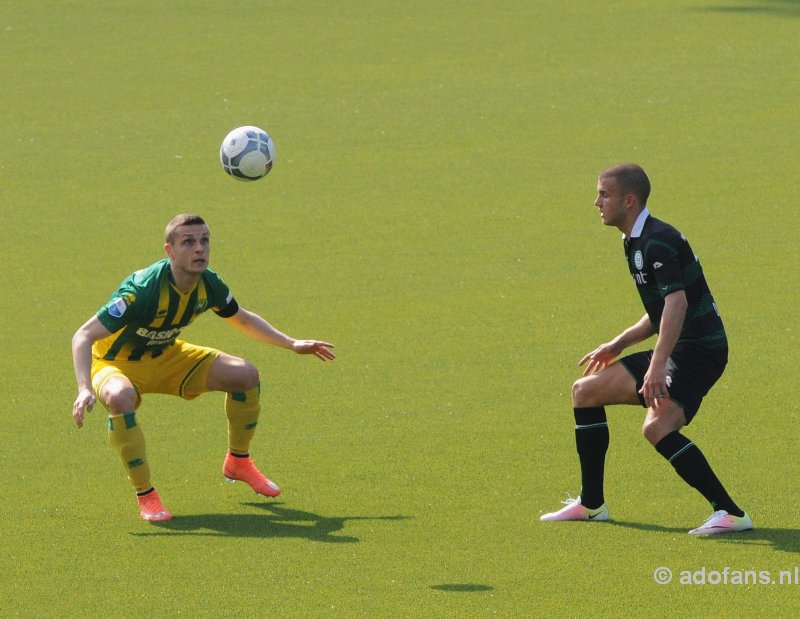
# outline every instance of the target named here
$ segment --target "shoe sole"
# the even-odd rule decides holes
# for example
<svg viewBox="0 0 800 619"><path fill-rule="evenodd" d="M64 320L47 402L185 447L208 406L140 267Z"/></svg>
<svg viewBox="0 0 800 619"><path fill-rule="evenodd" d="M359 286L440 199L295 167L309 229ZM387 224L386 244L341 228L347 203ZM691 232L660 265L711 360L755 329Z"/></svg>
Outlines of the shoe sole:
<svg viewBox="0 0 800 619"><path fill-rule="evenodd" d="M722 528L711 530L701 531L693 530L688 532L688 534L693 535L714 535L752 531L754 527L747 527L749 528L737 529Z"/></svg>
<svg viewBox="0 0 800 619"><path fill-rule="evenodd" d="M610 517L600 518L548 518L548 519L540 517L539 520L542 522L610 522Z"/></svg>
<svg viewBox="0 0 800 619"><path fill-rule="evenodd" d="M593 515L587 514L576 517L566 517L560 516L559 512L555 512L542 515L539 519L540 521L549 522L605 522L610 520L610 513L607 508L603 511Z"/></svg>
<svg viewBox="0 0 800 619"><path fill-rule="evenodd" d="M260 492L251 486L250 486L254 491L257 495L262 496L269 498L274 498L280 495L282 491L280 488L272 492L275 494L271 494ZM224 478L228 483L233 484L239 481L241 481L249 486L250 484L244 480L234 478L224 475Z"/></svg>
<svg viewBox="0 0 800 619"><path fill-rule="evenodd" d="M153 514L141 515L142 519L143 519L149 522L158 522L167 521L172 519L172 514L166 513L168 514L157 513L159 514Z"/></svg>

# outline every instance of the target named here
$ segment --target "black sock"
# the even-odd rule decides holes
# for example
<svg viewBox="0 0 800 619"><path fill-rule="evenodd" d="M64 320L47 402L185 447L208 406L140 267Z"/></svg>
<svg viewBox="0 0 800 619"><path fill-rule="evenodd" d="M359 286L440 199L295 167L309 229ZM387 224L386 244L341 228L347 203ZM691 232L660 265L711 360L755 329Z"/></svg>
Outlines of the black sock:
<svg viewBox="0 0 800 619"><path fill-rule="evenodd" d="M669 461L683 480L702 494L710 503L714 510L724 510L734 516L740 517L745 514L734 502L728 494L698 447L690 440L678 432L674 431L661 439L655 447L658 452Z"/></svg>
<svg viewBox="0 0 800 619"><path fill-rule="evenodd" d="M605 456L609 443L609 434L606 415L604 407L591 407L589 408L574 408L576 446L581 466L582 486L580 497L582 505L590 509L595 509L599 507L605 502L603 489Z"/></svg>

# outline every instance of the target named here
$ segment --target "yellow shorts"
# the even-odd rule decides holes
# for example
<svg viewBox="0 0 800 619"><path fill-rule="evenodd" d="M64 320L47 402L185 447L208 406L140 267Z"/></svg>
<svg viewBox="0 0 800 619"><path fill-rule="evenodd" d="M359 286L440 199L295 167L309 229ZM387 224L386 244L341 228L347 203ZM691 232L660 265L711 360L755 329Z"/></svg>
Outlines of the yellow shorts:
<svg viewBox="0 0 800 619"><path fill-rule="evenodd" d="M208 375L212 364L222 353L216 349L194 345L177 339L175 344L165 349L163 353L156 357L144 356L138 361L110 361L99 358L93 359L91 368L92 384L101 402L100 394L105 384L113 377L124 376L132 383L137 392L136 409L140 405L142 393L158 393L178 396L185 399L192 399L203 393L208 392L207 383Z"/></svg>

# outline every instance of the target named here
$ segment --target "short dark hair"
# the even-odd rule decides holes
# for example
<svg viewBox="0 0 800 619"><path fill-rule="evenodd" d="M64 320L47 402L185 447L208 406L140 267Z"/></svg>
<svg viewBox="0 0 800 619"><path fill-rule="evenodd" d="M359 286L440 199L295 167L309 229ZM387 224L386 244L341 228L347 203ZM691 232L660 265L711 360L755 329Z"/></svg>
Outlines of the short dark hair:
<svg viewBox="0 0 800 619"><path fill-rule="evenodd" d="M647 203L651 189L649 178L642 167L637 164L631 163L622 163L606 168L600 175L601 178L610 177L615 179L623 195L633 193L639 201L643 208Z"/></svg>
<svg viewBox="0 0 800 619"><path fill-rule="evenodd" d="M199 215L188 213L183 213L175 216L167 225L165 231L165 239L166 243L172 244L174 238L174 234L177 229L182 226L193 225L206 225L206 222Z"/></svg>

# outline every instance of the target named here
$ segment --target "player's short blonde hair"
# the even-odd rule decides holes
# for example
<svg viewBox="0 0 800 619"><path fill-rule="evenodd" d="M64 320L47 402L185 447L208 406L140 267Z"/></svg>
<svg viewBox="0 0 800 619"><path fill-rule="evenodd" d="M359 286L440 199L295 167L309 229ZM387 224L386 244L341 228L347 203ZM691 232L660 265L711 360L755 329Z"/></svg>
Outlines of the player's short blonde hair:
<svg viewBox="0 0 800 619"><path fill-rule="evenodd" d="M639 165L634 163L622 163L607 168L601 172L600 178L610 177L616 180L620 190L623 195L630 193L634 194L642 207L646 206L651 191L651 187L649 179L643 168Z"/></svg>
<svg viewBox="0 0 800 619"><path fill-rule="evenodd" d="M190 213L183 213L175 216L167 225L165 231L165 242L171 245L173 244L175 232L179 227L189 225L206 225L206 222L198 215Z"/></svg>

